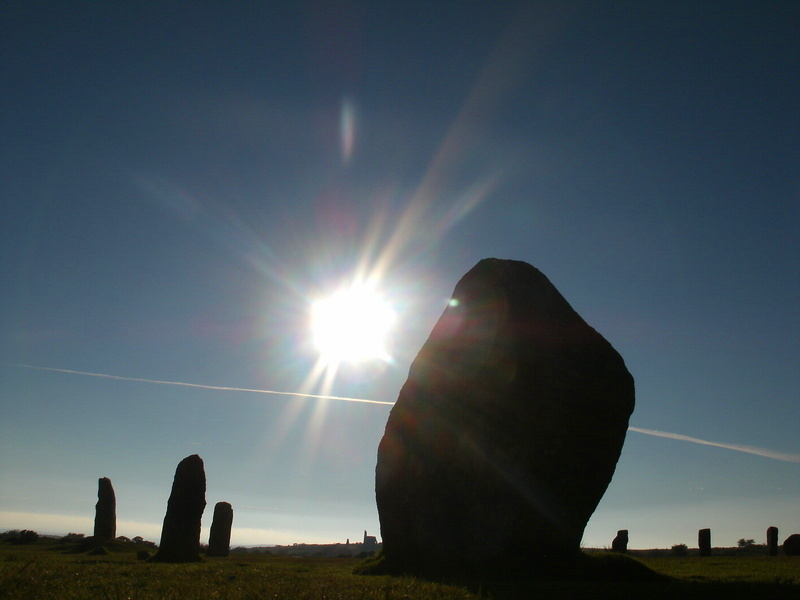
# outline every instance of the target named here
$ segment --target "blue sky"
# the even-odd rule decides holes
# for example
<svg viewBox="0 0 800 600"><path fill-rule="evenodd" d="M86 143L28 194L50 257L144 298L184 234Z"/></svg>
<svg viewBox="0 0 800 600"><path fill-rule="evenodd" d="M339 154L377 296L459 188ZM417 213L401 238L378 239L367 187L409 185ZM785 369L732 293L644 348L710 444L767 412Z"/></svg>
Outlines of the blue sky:
<svg viewBox="0 0 800 600"><path fill-rule="evenodd" d="M586 546L608 546L618 529L629 528L632 548L696 544L697 529L711 526L714 545L734 545L740 537L763 540L767 526L779 526L781 539L800 530L800 396L800 242L800 9L795 2L590 2L562 3L456 2L8 2L0 3L0 291L0 528L91 532L98 477L110 477L117 493L119 534L158 540L175 465L194 452L205 459L209 505L226 500L235 508L233 544L332 542L380 533L373 489L376 452L391 406L223 389L264 390L394 402L412 361L462 275L484 256L525 260L544 272L578 312L619 350L636 381L637 405L617 472L583 537ZM397 314L386 359L343 364L326 378L309 331L310 305L343 285L367 278Z"/></svg>

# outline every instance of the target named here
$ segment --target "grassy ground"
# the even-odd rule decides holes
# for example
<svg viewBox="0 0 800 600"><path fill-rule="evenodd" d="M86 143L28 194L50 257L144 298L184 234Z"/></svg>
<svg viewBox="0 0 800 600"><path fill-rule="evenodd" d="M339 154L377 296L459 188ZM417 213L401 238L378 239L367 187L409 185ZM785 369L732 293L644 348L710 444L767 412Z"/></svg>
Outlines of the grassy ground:
<svg viewBox="0 0 800 600"><path fill-rule="evenodd" d="M306 600L384 600L493 598L497 600L540 598L631 598L660 599L761 598L800 599L800 557L642 558L649 568L677 579L664 582L636 583L546 582L506 581L445 584L415 578L353 575L356 559L298 558L269 555L236 555L222 559L207 559L200 563L183 565L155 564L137 561L133 549L115 548L108 555L98 556L70 552L64 545L41 543L29 546L0 545L0 598L12 600L82 599L121 600L221 599Z"/></svg>
<svg viewBox="0 0 800 600"><path fill-rule="evenodd" d="M669 576L689 581L701 581L755 582L797 585L798 597L800 599L800 557L739 556L713 557L693 557L677 558L669 557L648 559L644 558L638 559L652 569Z"/></svg>

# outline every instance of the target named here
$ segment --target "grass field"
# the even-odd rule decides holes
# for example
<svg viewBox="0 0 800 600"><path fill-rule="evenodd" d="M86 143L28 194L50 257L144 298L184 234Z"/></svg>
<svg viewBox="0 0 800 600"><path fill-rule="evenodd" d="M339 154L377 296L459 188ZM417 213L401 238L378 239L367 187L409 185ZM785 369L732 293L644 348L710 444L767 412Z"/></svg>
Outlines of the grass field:
<svg viewBox="0 0 800 600"><path fill-rule="evenodd" d="M15 546L0 542L0 598L14 600L78 599L125 600L217 599L362 600L440 599L447 600L481 598L510 599L547 598L643 598L647 600L704 598L748 599L781 598L797 600L800 596L800 557L734 557L645 558L640 561L655 571L675 579L654 583L621 583L504 581L459 583L438 583L415 578L380 576L359 576L351 573L359 560L335 558L299 558L262 554L247 554L183 565L154 564L136 560L135 549L119 547L107 555L97 556L78 553L62 544L42 542L27 546Z"/></svg>

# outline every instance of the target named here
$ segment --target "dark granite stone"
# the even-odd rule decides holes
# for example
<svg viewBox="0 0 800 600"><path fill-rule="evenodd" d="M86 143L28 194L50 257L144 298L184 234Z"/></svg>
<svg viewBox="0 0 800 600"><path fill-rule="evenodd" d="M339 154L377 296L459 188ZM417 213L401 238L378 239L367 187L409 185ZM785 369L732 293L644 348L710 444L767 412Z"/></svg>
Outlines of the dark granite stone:
<svg viewBox="0 0 800 600"><path fill-rule="evenodd" d="M700 556L711 556L712 551L711 538L711 530L707 528L705 529L700 529L698 532L698 540L699 552Z"/></svg>
<svg viewBox="0 0 800 600"><path fill-rule="evenodd" d="M177 467L170 497L168 501L167 510L163 523L160 547L157 553L151 560L162 562L196 562L200 560L199 549L200 541L201 519L206 503L205 499L206 481L203 460L197 455L192 455L182 460Z"/></svg>
<svg viewBox="0 0 800 600"><path fill-rule="evenodd" d="M376 471L376 495L383 541L383 568L389 572L440 572L502 565L507 568L529 569L531 564L579 555L582 532L613 476L634 406L634 381L615 349L580 317L543 274L528 263L485 258L459 281L449 304L411 366L408 377L391 412L379 447Z"/></svg>
<svg viewBox="0 0 800 600"><path fill-rule="evenodd" d="M231 504L224 502L219 502L215 506L212 524L210 531L209 542L207 556L225 557L229 556L231 532L233 519L233 512Z"/></svg>
<svg viewBox="0 0 800 600"><path fill-rule="evenodd" d="M627 553L627 548L629 540L629 534L628 530L618 530L617 535L612 542L612 550L615 552L625 554Z"/></svg>
<svg viewBox="0 0 800 600"><path fill-rule="evenodd" d="M768 554L771 556L777 556L778 552L778 539L779 531L777 527L772 526L767 529L767 542Z"/></svg>
<svg viewBox="0 0 800 600"><path fill-rule="evenodd" d="M785 555L790 556L800 556L800 534L792 534L784 541L783 546L784 551Z"/></svg>
<svg viewBox="0 0 800 600"><path fill-rule="evenodd" d="M98 500L95 506L96 510L95 516L93 537L96 544L100 544L112 540L116 537L116 504L115 493L111 482L109 478L103 477L98 480Z"/></svg>

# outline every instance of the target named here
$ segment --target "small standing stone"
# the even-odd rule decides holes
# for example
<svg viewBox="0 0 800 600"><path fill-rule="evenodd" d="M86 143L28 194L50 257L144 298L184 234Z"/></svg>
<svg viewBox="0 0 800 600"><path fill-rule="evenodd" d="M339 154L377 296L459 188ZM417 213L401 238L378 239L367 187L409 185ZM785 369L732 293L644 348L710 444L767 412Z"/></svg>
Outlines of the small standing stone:
<svg viewBox="0 0 800 600"><path fill-rule="evenodd" d="M769 556L777 556L778 552L778 539L779 531L777 527L772 526L767 529L767 544Z"/></svg>
<svg viewBox="0 0 800 600"><path fill-rule="evenodd" d="M152 560L162 562L200 562L199 556L201 520L206 503L205 497L206 481L203 460L197 455L192 455L182 460L177 467L163 525L160 548Z"/></svg>
<svg viewBox="0 0 800 600"><path fill-rule="evenodd" d="M784 553L788 556L800 556L800 534L792 534L784 541L783 545Z"/></svg>
<svg viewBox="0 0 800 600"><path fill-rule="evenodd" d="M208 550L206 556L225 557L229 556L231 532L233 519L233 512L231 504L224 502L218 502L215 506L212 524L210 531Z"/></svg>
<svg viewBox="0 0 800 600"><path fill-rule="evenodd" d="M116 537L116 504L115 493L110 479L106 477L98 479L98 500L95 506L96 510L93 535L95 543L100 544L112 540Z"/></svg>
<svg viewBox="0 0 800 600"><path fill-rule="evenodd" d="M698 533L698 541L700 556L711 556L711 529L705 528L707 529L700 529Z"/></svg>
<svg viewBox="0 0 800 600"><path fill-rule="evenodd" d="M618 530L617 535L612 542L612 550L615 552L625 554L627 553L627 547L629 540L629 534L628 530Z"/></svg>

